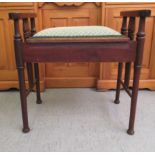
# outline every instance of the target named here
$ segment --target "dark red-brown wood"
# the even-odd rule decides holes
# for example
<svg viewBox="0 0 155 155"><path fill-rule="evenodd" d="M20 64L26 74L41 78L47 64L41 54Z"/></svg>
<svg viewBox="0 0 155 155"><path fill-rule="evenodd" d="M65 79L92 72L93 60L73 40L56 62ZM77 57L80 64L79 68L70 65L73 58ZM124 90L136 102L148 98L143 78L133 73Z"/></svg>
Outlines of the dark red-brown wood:
<svg viewBox="0 0 155 155"><path fill-rule="evenodd" d="M36 33L35 25L35 21L36 13L10 13L9 16L10 19L14 20L14 27L15 31L14 38L15 55L17 68L18 72L20 92L22 113L23 123L23 132L29 132L28 116L27 109L27 102L26 98L28 93L25 86L24 63L27 63L28 76L29 84L29 92L33 89L34 84L36 84L37 98L37 103L41 103L40 89L39 80L39 70L38 63L41 62L118 62L119 64L118 68L117 87L116 92L115 103L119 103L120 92L121 84L131 98L131 107L130 112L129 127L127 133L131 135L134 134L134 127L136 111L137 100L139 84L140 71L142 63L143 52L145 36L145 19L150 16L151 12L150 10L141 10L137 11L129 11L121 12L121 16L123 16L122 28L121 29L122 36L118 37L88 38L39 38L31 37ZM130 75L131 63L134 63L134 75L132 91L131 93L128 88L129 86ZM139 17L139 27L136 39L134 41L135 22L135 17ZM24 38L22 40L19 30L19 20L23 20L23 33ZM122 79L122 73L123 63L125 63L125 79L123 83ZM129 23L127 27L127 20L129 17ZM34 78L32 75L34 70Z"/></svg>
<svg viewBox="0 0 155 155"><path fill-rule="evenodd" d="M23 44L23 57L25 62L104 62L114 62L121 61L119 62L129 61L133 61L135 58L135 48L136 50L135 42L128 42L124 43L58 43L50 44L52 43L28 44Z"/></svg>
<svg viewBox="0 0 155 155"><path fill-rule="evenodd" d="M123 11L119 14L124 17L145 17L143 18L148 17L151 15L151 10L132 10L130 11Z"/></svg>
<svg viewBox="0 0 155 155"><path fill-rule="evenodd" d="M37 16L36 13L20 13L16 12L18 13L9 13L9 19L16 20L27 18L33 18Z"/></svg>

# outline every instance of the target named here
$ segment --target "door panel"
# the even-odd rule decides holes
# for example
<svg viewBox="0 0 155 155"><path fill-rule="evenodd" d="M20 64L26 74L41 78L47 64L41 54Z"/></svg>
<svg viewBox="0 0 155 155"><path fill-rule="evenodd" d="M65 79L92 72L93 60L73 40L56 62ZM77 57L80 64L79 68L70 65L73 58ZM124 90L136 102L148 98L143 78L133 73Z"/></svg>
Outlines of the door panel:
<svg viewBox="0 0 155 155"><path fill-rule="evenodd" d="M61 8L60 6L55 8L56 9L47 9L47 5L42 11L43 15L42 18L43 24L43 28L55 27L68 26L75 26L94 25L98 25L99 21L98 22L98 17L99 15L97 9L98 9L96 5L92 4L91 3L91 8L86 7L85 9L83 4L82 9L80 6L76 7L70 6L63 7ZM48 87L57 87L57 83L53 84L53 79L57 78L59 80L63 79L64 83L62 81L62 88L66 83L66 87L73 87L75 82L71 82L71 86L70 84L65 82L65 79L71 79L76 78L77 80L75 83L75 87L79 87L83 87L83 83L80 83L81 79L91 78L96 79L98 76L99 64L97 63L89 63L85 62L87 63L46 63L45 66L45 77L48 81L46 85ZM93 79L93 83L89 84L87 87L94 85L94 87L96 83ZM79 82L78 86L77 86L77 82L79 78Z"/></svg>
<svg viewBox="0 0 155 155"><path fill-rule="evenodd" d="M146 36L144 50L143 62L142 66L143 66L142 70L141 79L147 79L149 78L150 70L150 58L152 50L151 47L153 35L154 25L154 17L152 16L146 20L146 29L145 27ZM105 21L106 26L108 26L117 30L118 31L120 31L121 27L121 24L122 20L120 16L120 12L124 10L131 10L138 9L136 8L121 8L117 7L119 8L107 8L106 11L106 23ZM104 69L108 68L110 71L110 73L108 77L105 77L111 79L116 79L117 71L117 67L116 63L109 63L111 64L106 64ZM136 23L136 31L134 32L137 32L138 28L138 20ZM145 8L137 8L139 9L143 9ZM136 33L135 36L136 38Z"/></svg>
<svg viewBox="0 0 155 155"><path fill-rule="evenodd" d="M3 11L1 11L0 18L0 75L1 73L0 79L1 81L12 80L17 80L15 62L14 54L13 49L13 36L12 27L11 29L13 23L8 21L8 13Z"/></svg>

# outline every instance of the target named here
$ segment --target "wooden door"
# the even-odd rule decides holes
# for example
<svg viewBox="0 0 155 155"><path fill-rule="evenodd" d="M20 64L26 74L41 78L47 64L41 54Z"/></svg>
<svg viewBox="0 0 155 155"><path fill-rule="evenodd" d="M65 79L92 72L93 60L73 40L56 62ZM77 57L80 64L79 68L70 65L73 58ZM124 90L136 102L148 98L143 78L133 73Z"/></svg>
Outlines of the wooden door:
<svg viewBox="0 0 155 155"><path fill-rule="evenodd" d="M34 3L6 3L8 2L2 3L1 1L0 6L0 90L2 90L12 88L18 88L18 76L15 63L14 45L13 41L14 31L13 33L14 28L13 21L9 20L8 13L11 12L33 12ZM21 22L20 24L22 24Z"/></svg>
<svg viewBox="0 0 155 155"><path fill-rule="evenodd" d="M10 23L11 24L14 24L8 22L8 13L4 11L0 11L0 89L9 88L11 84L13 88L13 81L17 81L17 74L15 64L15 60L13 50L13 34ZM17 83L15 82L14 84L16 85Z"/></svg>
<svg viewBox="0 0 155 155"><path fill-rule="evenodd" d="M41 10L42 18L42 28L56 27L67 26L75 26L94 25L98 25L100 24L99 13L100 6L97 5L93 3L62 3L49 3L45 4L42 4ZM92 87L96 86L96 79L98 78L99 70L99 64L97 63L86 63L88 62L80 63L63 63L59 62L61 63L46 63L45 66L45 79L46 87Z"/></svg>
<svg viewBox="0 0 155 155"><path fill-rule="evenodd" d="M141 75L140 86L142 88L146 88L155 89L155 80L152 80L151 73L152 75L152 66L153 62L151 62L155 60L151 57L155 55L155 52L152 45L155 45L154 40L155 36L153 35L154 33L155 22L154 21L155 10L153 6L148 4L142 5L136 5L138 6L130 5L116 5L116 2L115 5L108 5L106 6L105 15L106 13L105 21L105 25L110 27L118 31L120 31L121 27L122 19L120 16L120 12L124 10L126 11L129 10L148 9L152 9L152 13L151 17L147 18L146 23L146 29L145 27L146 34L146 38L145 42L144 53L142 69ZM99 84L98 84L100 88L114 88L115 86L115 80L117 76L117 64L115 63L103 63L102 69L103 71L102 76L102 80L100 80ZM136 24L136 33L137 31L138 25L138 21Z"/></svg>
<svg viewBox="0 0 155 155"><path fill-rule="evenodd" d="M151 9L152 13L151 17L147 19L146 28L146 39L142 71L140 83L140 88L146 88L155 89L155 22L154 18L155 14L155 3L113 3L109 2L105 3L76 2L78 3L73 2L69 3L62 2L56 3L58 2L46 3L48 2L36 3L10 3L0 2L0 90L16 87L14 88L18 88L18 80L16 68L15 63L13 41L13 22L8 19L8 12L37 12L37 29L38 31L44 28L51 27L60 26L83 25L105 25L113 28L120 31L121 24L120 11L126 10L143 9ZM40 71L41 79L41 89L43 90L45 86L48 87L96 87L96 83L98 89L106 89L115 88L116 82L117 71L117 67L116 63L105 63L101 64L95 63L55 63L51 64L43 64Z"/></svg>

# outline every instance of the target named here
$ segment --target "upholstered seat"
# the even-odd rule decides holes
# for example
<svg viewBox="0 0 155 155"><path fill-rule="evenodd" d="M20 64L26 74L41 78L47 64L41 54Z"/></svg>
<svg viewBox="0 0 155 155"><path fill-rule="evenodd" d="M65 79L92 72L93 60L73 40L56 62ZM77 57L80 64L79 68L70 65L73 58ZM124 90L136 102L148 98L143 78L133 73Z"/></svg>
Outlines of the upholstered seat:
<svg viewBox="0 0 155 155"><path fill-rule="evenodd" d="M120 37L121 35L122 34L108 27L102 26L73 26L71 27L64 27L48 28L43 30L35 34L33 37L38 38L46 38L44 37L51 38L75 38L92 37Z"/></svg>

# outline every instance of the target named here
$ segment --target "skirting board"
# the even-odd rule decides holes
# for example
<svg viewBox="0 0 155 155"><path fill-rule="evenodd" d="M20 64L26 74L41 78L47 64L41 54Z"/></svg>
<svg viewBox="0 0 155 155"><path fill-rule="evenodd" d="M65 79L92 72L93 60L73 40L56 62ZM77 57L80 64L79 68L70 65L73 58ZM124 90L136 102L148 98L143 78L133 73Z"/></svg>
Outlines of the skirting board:
<svg viewBox="0 0 155 155"><path fill-rule="evenodd" d="M116 80L98 80L97 83L97 89L100 90L115 89L116 87ZM153 80L149 79L151 80L140 80L139 88L141 89L145 89L146 88L151 90L155 90L155 80ZM130 86L132 87L132 79L130 82Z"/></svg>

